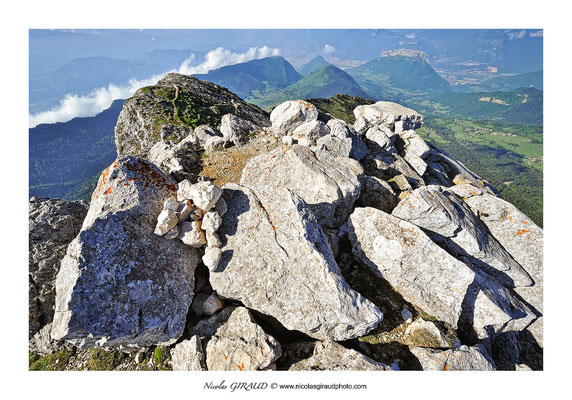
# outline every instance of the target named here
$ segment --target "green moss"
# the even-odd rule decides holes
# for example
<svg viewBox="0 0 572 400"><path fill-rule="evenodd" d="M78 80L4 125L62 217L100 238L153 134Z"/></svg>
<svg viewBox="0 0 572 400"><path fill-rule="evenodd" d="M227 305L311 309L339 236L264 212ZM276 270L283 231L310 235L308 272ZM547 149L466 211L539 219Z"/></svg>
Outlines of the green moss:
<svg viewBox="0 0 572 400"><path fill-rule="evenodd" d="M371 344L379 344L380 342L376 336L374 335L369 335L367 336L366 336L358 338L359 341Z"/></svg>
<svg viewBox="0 0 572 400"><path fill-rule="evenodd" d="M116 352L108 352L104 350L100 349L91 349L89 352L89 359L87 365L87 370L100 371L109 371L115 369L121 362L126 356L124 353Z"/></svg>
<svg viewBox="0 0 572 400"><path fill-rule="evenodd" d="M67 349L63 349L56 353L43 356L39 355L40 354L29 352L29 371L51 371L64 370L68 363L70 358L73 354L73 352Z"/></svg>
<svg viewBox="0 0 572 400"><path fill-rule="evenodd" d="M160 365L164 363L169 357L169 353L166 348L160 347L156 347L153 354L153 357L155 365Z"/></svg>

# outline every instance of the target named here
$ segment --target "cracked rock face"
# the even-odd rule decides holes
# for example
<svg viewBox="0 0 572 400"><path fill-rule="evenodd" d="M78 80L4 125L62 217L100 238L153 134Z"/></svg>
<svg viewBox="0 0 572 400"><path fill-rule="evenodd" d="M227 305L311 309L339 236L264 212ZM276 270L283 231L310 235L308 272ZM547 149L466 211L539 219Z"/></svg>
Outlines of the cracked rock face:
<svg viewBox="0 0 572 400"><path fill-rule="evenodd" d="M494 363L482 345L470 347L463 345L458 348L444 351L418 347L411 347L410 350L418 359L424 371L496 371Z"/></svg>
<svg viewBox="0 0 572 400"><path fill-rule="evenodd" d="M84 201L67 201L36 197L32 197L29 202L29 283L30 287L29 306L29 333L30 337L36 333L44 326L52 321L54 313L55 295L55 279L60 267L61 261L65 255L67 247L72 240L78 235L88 208L88 203Z"/></svg>
<svg viewBox="0 0 572 400"><path fill-rule="evenodd" d="M222 258L217 269L210 273L210 284L220 297L239 300L248 307L275 318L287 329L300 331L317 339L344 340L362 336L375 327L382 319L382 314L375 306L346 284L336 263L327 239L309 207L300 197L285 188L260 187L253 189L228 183L224 188L223 197L228 205L219 233L222 243Z"/></svg>
<svg viewBox="0 0 572 400"><path fill-rule="evenodd" d="M352 160L356 164L358 169L336 159L325 156L318 159L313 152L302 146L287 147L283 146L269 153L260 155L251 159L246 165L241 175L241 184L251 187L264 186L279 188L285 187L300 196L311 208L317 219L324 227L331 228L339 227L347 218L354 203L360 195L360 184L358 176L363 173L358 163Z"/></svg>
<svg viewBox="0 0 572 400"><path fill-rule="evenodd" d="M206 348L206 363L209 371L253 371L266 369L281 356L281 346L272 336L267 334L255 321L248 309L239 306L233 310L224 324L220 326L208 341Z"/></svg>
<svg viewBox="0 0 572 400"><path fill-rule="evenodd" d="M90 207L79 234L69 246L56 281L56 310L52 331L52 338L67 340L80 347L130 348L145 347L160 343L171 344L183 333L187 312L193 297L194 271L200 260L197 252L179 241L167 240L153 233L157 218L166 199L176 194L177 188L173 180L147 161L131 157L117 160L104 171L92 196Z"/></svg>
<svg viewBox="0 0 572 400"><path fill-rule="evenodd" d="M471 209L486 225L488 229L498 241L523 268L527 271L534 281L532 286L514 289L522 298L536 309L538 315L543 314L543 230L539 227L529 218L510 203L488 193L484 190L469 184L462 184L451 187L447 190L463 197ZM543 347L543 318L541 317L528 328L540 346Z"/></svg>
<svg viewBox="0 0 572 400"><path fill-rule="evenodd" d="M348 349L332 341L316 343L313 354L310 358L295 363L289 370L292 371L313 371L317 370L340 371L389 371L394 370L390 367L376 361L355 350Z"/></svg>
<svg viewBox="0 0 572 400"><path fill-rule="evenodd" d="M373 272L385 279L408 301L440 320L449 323L453 328L472 331L481 339L504 330L523 330L534 318L532 312L496 280L477 269L473 268L450 255L431 240L419 227L379 210L371 208L357 208L348 220L348 227L353 253L371 268Z"/></svg>
<svg viewBox="0 0 572 400"><path fill-rule="evenodd" d="M367 147L358 134L354 132L344 121L333 118L328 121L327 126L330 130L329 134L327 134L321 137L316 141L316 145L312 149L316 152L327 152L333 157L338 157L351 158L359 161L363 159L367 153Z"/></svg>
<svg viewBox="0 0 572 400"><path fill-rule="evenodd" d="M423 229L425 233L437 243L441 244L459 259L476 267L493 276L506 287L517 287L530 286L533 282L528 274L488 231L483 222L476 216L462 199L453 193L442 190L439 186L431 185L430 186L418 188L401 201L393 211L392 215L412 223Z"/></svg>
<svg viewBox="0 0 572 400"><path fill-rule="evenodd" d="M173 371L206 371L205 362L205 356L200 337L194 334L189 340L185 340L175 346L171 351Z"/></svg>

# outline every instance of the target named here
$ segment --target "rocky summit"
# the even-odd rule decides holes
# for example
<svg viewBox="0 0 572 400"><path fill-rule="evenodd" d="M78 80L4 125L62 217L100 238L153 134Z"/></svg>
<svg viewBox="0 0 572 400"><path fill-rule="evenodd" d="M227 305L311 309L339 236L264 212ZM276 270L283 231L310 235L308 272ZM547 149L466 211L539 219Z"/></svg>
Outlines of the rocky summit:
<svg viewBox="0 0 572 400"><path fill-rule="evenodd" d="M30 201L29 332L31 369L183 370L188 371L299 370L519 370L543 368L543 230L501 196L494 187L417 133L423 122L422 114L392 102L358 104L351 122L325 113L310 101L294 99L275 106L270 115L218 85L171 72L153 86L141 88L124 105L114 130L118 158L102 173L89 203L31 197Z"/></svg>

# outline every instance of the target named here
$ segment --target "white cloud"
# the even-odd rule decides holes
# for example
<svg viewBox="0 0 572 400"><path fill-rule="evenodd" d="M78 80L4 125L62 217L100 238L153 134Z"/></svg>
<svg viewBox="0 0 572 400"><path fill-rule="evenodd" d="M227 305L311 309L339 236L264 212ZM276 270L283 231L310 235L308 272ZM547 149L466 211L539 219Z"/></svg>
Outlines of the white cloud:
<svg viewBox="0 0 572 400"><path fill-rule="evenodd" d="M194 74L202 74L214 69L229 65L246 62L251 60L264 58L266 57L279 55L279 49L271 48L264 46L260 48L251 47L245 53L234 53L222 47L212 50L206 54L204 63L194 66L189 65L193 61L188 59L184 61L178 71L180 73L189 75Z"/></svg>
<svg viewBox="0 0 572 400"><path fill-rule="evenodd" d="M42 123L66 122L75 117L82 117L93 116L109 108L113 100L130 98L136 90L142 87L156 84L166 73L176 71L172 70L161 74L153 76L147 79L139 80L132 79L125 85L120 86L114 85L99 88L86 95L67 94L61 101L59 105L47 111L29 115L29 124L30 128ZM177 72L187 75L205 73L211 70L225 66L262 58L279 55L279 50L264 46L260 48L253 47L242 53L234 53L221 47L207 53L204 62L192 67L195 58L194 53L180 65Z"/></svg>
<svg viewBox="0 0 572 400"><path fill-rule="evenodd" d="M322 51L326 54L330 54L335 51L335 47L329 44L325 44L323 49Z"/></svg>

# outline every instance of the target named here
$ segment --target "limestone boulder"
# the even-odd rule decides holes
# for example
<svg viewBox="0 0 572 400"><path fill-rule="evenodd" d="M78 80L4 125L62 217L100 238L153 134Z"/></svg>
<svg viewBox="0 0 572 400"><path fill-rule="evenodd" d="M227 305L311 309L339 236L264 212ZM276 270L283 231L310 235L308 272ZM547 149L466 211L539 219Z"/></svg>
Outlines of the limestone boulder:
<svg viewBox="0 0 572 400"><path fill-rule="evenodd" d="M183 202L186 200L191 200L193 204L201 210L205 212L209 211L216 203L222 194L222 190L211 182L209 181L200 181L192 185L187 179L179 184L177 195L178 201Z"/></svg>
<svg viewBox="0 0 572 400"><path fill-rule="evenodd" d="M322 137L330 133L330 129L327 125L322 122L317 120L312 121L303 123L303 124L298 126L293 132L292 139L296 140L298 144L306 146L311 146L315 145L317 140Z"/></svg>
<svg viewBox="0 0 572 400"><path fill-rule="evenodd" d="M304 123L314 121L318 119L318 111L316 107L310 103L302 100L295 100L291 101L287 101L275 107L270 114L270 121L274 130L281 133L282 136L287 135L292 135L295 129Z"/></svg>
<svg viewBox="0 0 572 400"><path fill-rule="evenodd" d="M222 243L222 258L217 268L210 275L211 286L220 297L241 301L245 306L275 318L287 329L300 331L316 339L344 340L362 336L375 327L382 319L382 313L370 302L349 287L342 276L324 232L316 220L309 206L298 196L286 188L268 187L251 188L228 183L224 188L223 197L228 205L219 233Z"/></svg>
<svg viewBox="0 0 572 400"><path fill-rule="evenodd" d="M254 131L255 127L251 122L232 114L227 114L222 117L221 121L220 130L223 136L223 138L232 143L236 146L240 146L245 144L249 138L249 134Z"/></svg>
<svg viewBox="0 0 572 400"><path fill-rule="evenodd" d="M162 210L165 200L176 194L177 186L173 180L148 161L131 157L126 157L117 160L102 173L92 197L89 209L79 234L70 244L56 279L56 311L51 334L53 339L69 341L80 347L96 347L130 349L175 342L183 332L187 312L193 298L194 272L200 260L197 252L179 241L167 240L153 233L158 215Z"/></svg>
<svg viewBox="0 0 572 400"><path fill-rule="evenodd" d="M211 137L206 140L204 147L205 153L209 154L219 150L221 150L225 148L229 145L230 141L224 137L220 137L216 136L218 137Z"/></svg>
<svg viewBox="0 0 572 400"><path fill-rule="evenodd" d="M328 121L327 125L330 129L330 133L321 137L316 141L316 145L312 149L316 152L326 152L335 157L340 157L351 158L359 161L363 159L367 153L367 147L360 137L343 121L338 119L333 118Z"/></svg>
<svg viewBox="0 0 572 400"><path fill-rule="evenodd" d="M355 350L348 349L333 341L317 342L311 357L293 364L289 371L314 371L318 370L337 371L389 371L393 370L391 367L376 361Z"/></svg>
<svg viewBox="0 0 572 400"><path fill-rule="evenodd" d="M395 140L395 134L387 127L383 125L378 125L370 128L366 131L365 136L368 140L367 141L367 146L371 151L373 153L378 153L379 151L394 152L396 151L394 144Z"/></svg>
<svg viewBox="0 0 572 400"><path fill-rule="evenodd" d="M455 193L462 198L471 209L484 223L493 236L512 257L521 265L532 278L533 284L528 287L519 287L514 290L528 303L533 307L540 318L528 328L540 346L543 346L543 290L543 229L538 226L529 218L510 203L489 193L484 189L468 184L454 185L447 190Z"/></svg>
<svg viewBox="0 0 572 400"><path fill-rule="evenodd" d="M199 157L197 152L200 147L197 139L195 135L190 133L176 145L174 142L162 140L156 143L149 151L147 159L159 167L164 171L173 175L174 178L179 181L189 177L193 178L198 169Z"/></svg>
<svg viewBox="0 0 572 400"><path fill-rule="evenodd" d="M262 329L255 321L249 310L241 306L232 311L227 320L214 333L206 345L206 363L209 371L253 371L266 369L281 356L281 347L277 340Z"/></svg>
<svg viewBox="0 0 572 400"><path fill-rule="evenodd" d="M285 187L295 193L308 203L319 222L324 226L330 228L338 227L346 220L353 205L360 195L360 182L358 178L363 172L361 166L339 159L333 158L326 154L318 159L312 151L302 146L280 147L268 153L260 155L249 160L242 172L240 184L252 187L261 186L267 186L277 188Z"/></svg>
<svg viewBox="0 0 572 400"><path fill-rule="evenodd" d="M203 124L195 128L194 132L193 132L199 143L199 147L205 148L207 143L209 139L216 138L222 138L222 134L214 128L208 125Z"/></svg>
<svg viewBox="0 0 572 400"><path fill-rule="evenodd" d="M88 209L88 203L84 201L69 201L36 197L32 197L29 201L29 288L29 332L30 338L53 320L56 291L55 286L56 276L60 268L61 261L64 257L69 243L76 237L79 232Z"/></svg>
<svg viewBox="0 0 572 400"><path fill-rule="evenodd" d="M459 259L476 267L493 276L506 287L520 287L531 286L533 282L529 275L522 267L489 232L486 226L471 210L462 198L451 192L442 190L439 186L432 185L418 188L401 201L393 211L392 215L417 225L435 242L441 244Z"/></svg>
<svg viewBox="0 0 572 400"><path fill-rule="evenodd" d="M359 204L363 207L371 207L379 209L389 213L396 207L399 202L399 198L389 183L376 177L365 175L363 175L359 178L362 185L361 188L361 193L359 199Z"/></svg>
<svg viewBox="0 0 572 400"><path fill-rule="evenodd" d="M409 349L419 361L424 371L496 371L494 362L481 344L471 347L463 345L458 348L444 351L419 347L413 347Z"/></svg>
<svg viewBox="0 0 572 400"><path fill-rule="evenodd" d="M206 371L205 356L200 337L196 335L187 340L185 340L179 343L171 349L171 354L173 371Z"/></svg>
<svg viewBox="0 0 572 400"><path fill-rule="evenodd" d="M439 320L446 322L467 336L483 338L508 330L522 330L535 318L530 309L492 277L475 268L456 259L436 244L417 226L379 210L371 208L356 208L348 221L348 229L353 253L376 274L386 280L408 301Z"/></svg>
<svg viewBox="0 0 572 400"><path fill-rule="evenodd" d="M395 127L395 122L400 121L400 128L405 130L412 129L419 129L423 123L423 116L411 109L396 103L385 101L380 101L370 105L360 105L353 110L356 120L362 117L373 125L385 125L394 131Z"/></svg>

